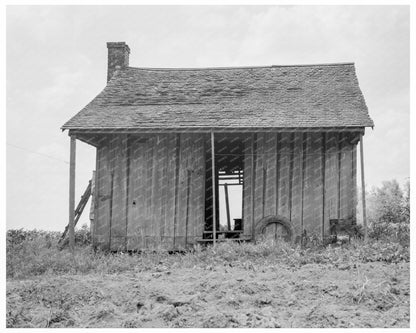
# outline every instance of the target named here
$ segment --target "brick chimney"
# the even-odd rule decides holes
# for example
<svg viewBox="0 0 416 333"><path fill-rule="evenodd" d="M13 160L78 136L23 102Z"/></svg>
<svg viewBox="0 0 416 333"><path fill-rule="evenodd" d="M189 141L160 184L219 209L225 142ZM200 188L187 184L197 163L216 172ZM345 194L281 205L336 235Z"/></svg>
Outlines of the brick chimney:
<svg viewBox="0 0 416 333"><path fill-rule="evenodd" d="M108 54L108 62L107 83L111 78L116 70L125 68L129 66L129 58L130 50L128 45L124 42L107 42Z"/></svg>

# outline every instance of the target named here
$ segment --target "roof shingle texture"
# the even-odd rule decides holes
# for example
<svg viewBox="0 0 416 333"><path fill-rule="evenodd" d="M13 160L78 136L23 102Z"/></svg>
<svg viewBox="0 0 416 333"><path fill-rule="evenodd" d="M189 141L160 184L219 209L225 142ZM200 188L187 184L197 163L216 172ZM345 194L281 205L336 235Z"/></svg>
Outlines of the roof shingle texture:
<svg viewBox="0 0 416 333"><path fill-rule="evenodd" d="M61 128L65 129L152 129L211 128L271 128L360 127L373 126L364 98L358 84L354 64L341 64L226 68L190 69L151 69L130 67L117 71L102 92Z"/></svg>

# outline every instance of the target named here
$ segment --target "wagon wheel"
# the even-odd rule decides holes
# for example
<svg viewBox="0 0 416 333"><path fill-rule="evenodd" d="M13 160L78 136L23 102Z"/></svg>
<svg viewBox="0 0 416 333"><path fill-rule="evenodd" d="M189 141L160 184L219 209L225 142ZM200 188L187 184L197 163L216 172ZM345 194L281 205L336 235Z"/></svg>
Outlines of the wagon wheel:
<svg viewBox="0 0 416 333"><path fill-rule="evenodd" d="M262 219L256 223L255 230L255 238L258 239L260 238L277 240L279 239L283 240L287 242L291 242L292 240L293 232L291 224L289 220L283 217L279 216L267 216Z"/></svg>

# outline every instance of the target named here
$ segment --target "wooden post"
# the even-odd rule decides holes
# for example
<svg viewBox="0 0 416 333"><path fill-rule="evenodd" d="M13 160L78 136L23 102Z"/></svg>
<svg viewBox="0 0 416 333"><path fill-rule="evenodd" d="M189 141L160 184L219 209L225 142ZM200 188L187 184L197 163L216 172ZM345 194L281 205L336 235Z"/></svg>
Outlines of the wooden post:
<svg viewBox="0 0 416 333"><path fill-rule="evenodd" d="M363 218L364 236L364 241L367 242L368 240L367 222L366 215L366 206L365 189L365 185L364 166L364 162L363 141L363 134L360 134L360 155L361 173L361 177L362 197L362 214Z"/></svg>
<svg viewBox="0 0 416 333"><path fill-rule="evenodd" d="M213 205L213 244L215 247L216 243L216 192L216 181L215 160L215 147L214 136L214 132L211 131L211 153L212 181L212 185Z"/></svg>
<svg viewBox="0 0 416 333"><path fill-rule="evenodd" d="M228 187L227 183L224 184L225 200L226 207L227 219L227 226L229 231L231 231L230 211L229 204Z"/></svg>
<svg viewBox="0 0 416 333"><path fill-rule="evenodd" d="M254 242L255 240L255 197L254 199L255 193L255 148L257 135L254 133L252 133L251 140L251 184L250 191L251 203L250 201L251 207L251 214L252 212L251 221L251 238Z"/></svg>
<svg viewBox="0 0 416 333"><path fill-rule="evenodd" d="M75 177L76 155L76 138L74 135L70 135L70 168L69 191L69 224L68 222L69 229L69 244L71 252L74 252L74 228L75 206Z"/></svg>
<svg viewBox="0 0 416 333"><path fill-rule="evenodd" d="M189 206L190 202L191 176L191 170L188 169L187 172L187 179L186 198L186 207L185 226L185 246L189 245L188 244L188 234L189 214Z"/></svg>

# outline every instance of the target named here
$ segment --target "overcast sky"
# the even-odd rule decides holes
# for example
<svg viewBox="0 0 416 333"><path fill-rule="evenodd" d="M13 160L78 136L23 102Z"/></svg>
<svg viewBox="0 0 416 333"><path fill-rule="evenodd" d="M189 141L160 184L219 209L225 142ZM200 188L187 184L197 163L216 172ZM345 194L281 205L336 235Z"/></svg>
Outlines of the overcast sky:
<svg viewBox="0 0 416 333"><path fill-rule="evenodd" d="M369 187L380 185L383 180L397 179L402 184L409 175L409 11L407 6L342 6L320 7L313 6L185 7L135 7L83 6L79 7L11 6L7 11L7 228L32 228L62 231L67 222L68 210L69 139L66 132L62 133L60 127L102 90L106 83L107 41L126 41L131 48L130 65L137 67L201 67L355 62L359 82L375 125L374 130L367 129L365 139L366 182ZM77 143L77 160L76 197L77 203L95 167L95 149L83 143ZM88 222L88 214L84 214L79 224Z"/></svg>

